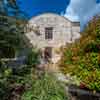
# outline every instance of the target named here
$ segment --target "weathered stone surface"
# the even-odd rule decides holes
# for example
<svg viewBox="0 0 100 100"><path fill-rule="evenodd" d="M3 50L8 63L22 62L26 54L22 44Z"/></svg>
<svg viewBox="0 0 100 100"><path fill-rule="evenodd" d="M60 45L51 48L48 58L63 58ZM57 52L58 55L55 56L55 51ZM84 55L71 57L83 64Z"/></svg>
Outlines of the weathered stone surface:
<svg viewBox="0 0 100 100"><path fill-rule="evenodd" d="M28 29L26 33L26 35L30 41L33 46L37 46L35 47L42 49L40 48L51 47L54 49L55 48L59 48L61 46L67 45L65 44L68 43L72 42L76 39L80 37L80 27L78 22L77 22L78 24L75 24L75 22L71 22L71 21L61 16L55 14L49 13L45 13L43 14L42 14L38 16L34 17L29 21L27 25ZM50 40L49 38L49 40L45 39L45 28L47 27L53 27L53 39ZM59 55L58 57L54 50L52 50L52 52L53 58L52 56L53 61L57 59L59 59ZM38 28L38 30L40 33L40 35L35 34L36 31L33 30Z"/></svg>

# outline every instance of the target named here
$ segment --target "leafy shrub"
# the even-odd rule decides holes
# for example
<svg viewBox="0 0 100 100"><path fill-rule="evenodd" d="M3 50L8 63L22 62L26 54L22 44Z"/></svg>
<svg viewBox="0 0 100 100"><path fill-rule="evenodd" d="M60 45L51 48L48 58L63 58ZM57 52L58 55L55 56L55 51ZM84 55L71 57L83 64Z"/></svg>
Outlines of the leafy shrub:
<svg viewBox="0 0 100 100"><path fill-rule="evenodd" d="M26 69L22 68L17 70L19 72L17 74L13 72L13 70L12 69L7 67L4 62L0 61L0 96L1 100L14 100L14 98L12 99L9 99L13 97L12 95L14 91L16 96L15 97L16 99L17 93L19 91L16 91L17 88L17 90L19 89L18 88L23 86L24 83L25 85L25 78L28 77L26 76L32 72L27 70L29 70L28 65ZM28 73L23 73L26 71ZM20 93L19 96L21 95ZM18 98L17 100L19 100Z"/></svg>
<svg viewBox="0 0 100 100"><path fill-rule="evenodd" d="M42 75L36 78L34 79L36 80L32 79L31 78L32 83L31 81L30 88L27 89L24 93L22 97L22 100L66 100L68 99L66 95L66 93L64 89L64 85L62 84L57 80L56 80L54 76L49 73L44 73L43 71Z"/></svg>
<svg viewBox="0 0 100 100"><path fill-rule="evenodd" d="M16 97L16 100L20 100L20 98L25 88L26 80L29 79L27 80L31 82L30 79L31 72L34 65L38 64L39 60L38 59L38 51L34 50L32 50L32 53L31 51L27 59L27 64L20 66L16 66L16 69L15 67L13 68L7 67L5 63L1 60L0 61L0 98L3 100L15 100ZM28 83L27 85L29 85Z"/></svg>
<svg viewBox="0 0 100 100"><path fill-rule="evenodd" d="M60 67L62 71L66 74L70 74L72 76L77 76L77 80L81 81L80 82L80 85L83 84L85 85L85 87L90 89L100 91L100 16L95 17L93 20L91 20L86 28L82 34L81 32L82 36L79 41L76 42L65 48L64 47L63 54L62 58L59 64Z"/></svg>
<svg viewBox="0 0 100 100"><path fill-rule="evenodd" d="M38 49L37 51L34 47L29 53L28 57L26 63L27 61L27 65L35 65L39 64L39 54Z"/></svg>
<svg viewBox="0 0 100 100"><path fill-rule="evenodd" d="M24 38L23 40L23 36L24 30L25 22L26 21L17 19L7 16L1 16L0 14L0 58L11 58L15 57L18 52L23 48L24 48L26 44L25 43ZM21 24L18 24L19 23Z"/></svg>
<svg viewBox="0 0 100 100"><path fill-rule="evenodd" d="M3 100L7 100L7 99L10 94L10 85L8 79L12 74L12 70L11 69L6 67L2 61L0 61L0 99Z"/></svg>

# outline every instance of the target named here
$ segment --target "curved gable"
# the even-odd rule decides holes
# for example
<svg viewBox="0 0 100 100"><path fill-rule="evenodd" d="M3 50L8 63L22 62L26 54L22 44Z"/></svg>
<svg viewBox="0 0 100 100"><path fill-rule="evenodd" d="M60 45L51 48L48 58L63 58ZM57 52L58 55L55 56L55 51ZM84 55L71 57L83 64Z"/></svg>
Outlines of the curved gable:
<svg viewBox="0 0 100 100"><path fill-rule="evenodd" d="M56 14L52 13L43 13L43 14L36 16L29 20L28 24L35 26L35 25L41 27L43 24L44 27L49 26L47 27L51 26L51 27L59 25L57 26L62 27L70 27L72 22L66 18Z"/></svg>
<svg viewBox="0 0 100 100"><path fill-rule="evenodd" d="M79 37L79 33L80 27L76 25L78 25L78 24L71 22L71 21L66 18L63 17L59 15L51 13L46 13L36 16L29 20L28 24L29 30L26 35L28 35L26 36L30 39L31 43L39 48L48 47L48 46L53 47L58 47L64 45L68 42L68 43L75 40L75 39ZM72 24L72 23L73 23L73 27Z"/></svg>
<svg viewBox="0 0 100 100"><path fill-rule="evenodd" d="M41 14L31 18L29 21L30 22L33 20L37 20L41 18L55 18L53 17L58 18L64 20L66 22L71 22L69 23L73 22L68 19L64 17L54 13L44 13L42 14Z"/></svg>

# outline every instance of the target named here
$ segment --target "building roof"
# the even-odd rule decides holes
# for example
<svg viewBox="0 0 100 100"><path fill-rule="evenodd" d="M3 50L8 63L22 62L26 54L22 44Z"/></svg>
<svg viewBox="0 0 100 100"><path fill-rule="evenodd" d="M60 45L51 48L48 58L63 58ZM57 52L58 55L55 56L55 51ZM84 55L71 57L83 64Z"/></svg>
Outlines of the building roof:
<svg viewBox="0 0 100 100"><path fill-rule="evenodd" d="M69 19L65 17L58 14L49 12L44 12L46 13L38 14L37 16L33 16L30 20L39 16L46 15L48 14L53 15L64 18L66 20L70 22L74 25L76 26L76 25L80 26L80 22L78 21L72 21Z"/></svg>

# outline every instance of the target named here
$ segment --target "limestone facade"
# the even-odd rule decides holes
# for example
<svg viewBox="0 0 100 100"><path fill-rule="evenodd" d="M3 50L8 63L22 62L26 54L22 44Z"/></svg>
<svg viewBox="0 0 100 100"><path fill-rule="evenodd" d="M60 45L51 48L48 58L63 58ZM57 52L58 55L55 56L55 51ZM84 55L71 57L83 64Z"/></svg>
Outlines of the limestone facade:
<svg viewBox="0 0 100 100"><path fill-rule="evenodd" d="M39 49L45 49L47 47L51 47L52 49L52 61L55 61L55 63L58 58L59 60L59 55L55 52L57 48L61 47L62 46L66 45L66 43L74 42L74 41L80 37L80 23L78 22L72 22L68 19L63 17L56 14L50 13L46 13L36 16L29 20L28 24L27 25L25 30L26 32L26 34L25 34L30 41L32 45L37 47ZM52 34L51 38L46 38L46 28L48 29L52 29L49 32L49 33L52 32Z"/></svg>

